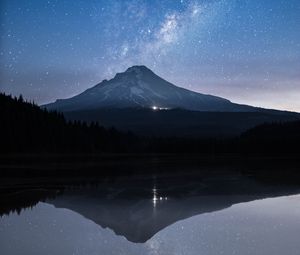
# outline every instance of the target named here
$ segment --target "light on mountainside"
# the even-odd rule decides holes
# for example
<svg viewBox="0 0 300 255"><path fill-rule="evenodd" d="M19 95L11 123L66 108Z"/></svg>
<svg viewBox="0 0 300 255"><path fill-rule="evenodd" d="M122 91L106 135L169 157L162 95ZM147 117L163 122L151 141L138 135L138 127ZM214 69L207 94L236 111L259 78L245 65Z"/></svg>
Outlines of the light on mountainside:
<svg viewBox="0 0 300 255"><path fill-rule="evenodd" d="M155 111L160 110L170 110L170 108L162 107L154 106L150 107L153 108L151 109Z"/></svg>

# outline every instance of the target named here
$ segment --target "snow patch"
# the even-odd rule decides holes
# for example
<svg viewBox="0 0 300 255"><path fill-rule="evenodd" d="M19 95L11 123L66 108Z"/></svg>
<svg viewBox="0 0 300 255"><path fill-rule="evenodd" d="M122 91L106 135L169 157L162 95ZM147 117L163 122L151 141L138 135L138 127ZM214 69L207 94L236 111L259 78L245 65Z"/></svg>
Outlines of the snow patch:
<svg viewBox="0 0 300 255"><path fill-rule="evenodd" d="M145 92L141 89L137 87L132 87L130 88L131 94L138 95L138 96L144 93Z"/></svg>
<svg viewBox="0 0 300 255"><path fill-rule="evenodd" d="M157 97L161 98L166 99L166 97L156 92L146 83L142 81L138 81L138 85L142 88L145 89L150 92Z"/></svg>

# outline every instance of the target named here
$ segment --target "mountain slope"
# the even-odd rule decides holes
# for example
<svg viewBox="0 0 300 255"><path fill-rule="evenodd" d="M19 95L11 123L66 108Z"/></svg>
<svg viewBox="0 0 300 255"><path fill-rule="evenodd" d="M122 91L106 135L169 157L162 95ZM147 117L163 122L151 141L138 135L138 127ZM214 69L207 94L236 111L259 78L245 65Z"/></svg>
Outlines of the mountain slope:
<svg viewBox="0 0 300 255"><path fill-rule="evenodd" d="M178 109L156 111L149 109L133 109L129 108L123 109L100 109L64 112L64 116L69 120L78 120L85 121L89 123L96 121L102 126L108 128L112 126L124 132L131 131L138 135L155 136L169 136L192 137L225 137L238 135L247 130L261 124L266 123L294 121L300 119L300 115L286 112L275 111L247 112L214 112L194 111Z"/></svg>
<svg viewBox="0 0 300 255"><path fill-rule="evenodd" d="M109 81L105 80L93 87L76 96L68 99L60 100L44 106L49 110L74 111L90 109L111 108L151 108L155 107L160 108L179 108L188 110L201 111L242 112L252 112L258 110L253 107L235 104L225 99L219 97L197 93L183 88L178 87L166 81L155 74L151 70L144 66L134 66L129 68L123 73L118 73L114 78Z"/></svg>

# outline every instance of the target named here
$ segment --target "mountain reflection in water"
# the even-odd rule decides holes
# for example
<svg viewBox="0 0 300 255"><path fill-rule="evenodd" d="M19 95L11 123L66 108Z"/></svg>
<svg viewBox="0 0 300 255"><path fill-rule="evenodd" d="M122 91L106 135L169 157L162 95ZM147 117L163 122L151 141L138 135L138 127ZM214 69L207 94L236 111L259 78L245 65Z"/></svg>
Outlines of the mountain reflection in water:
<svg viewBox="0 0 300 255"><path fill-rule="evenodd" d="M190 255L207 254L222 254L229 255L233 254L280 255L297 255L300 248L299 240L300 228L300 195L266 199L235 205L222 211L200 214L190 218L179 221L163 229L144 243L134 243L127 241L124 237L115 235L110 229L100 227L93 222L70 210L56 208L52 205L45 203L39 203L33 210L26 209L20 216L15 213L1 218L0 239L1 254L29 254L33 255L72 254L128 254L132 255L143 254L147 255L156 254L186 254ZM139 226L124 224L136 230ZM124 212L119 211L119 215Z"/></svg>
<svg viewBox="0 0 300 255"><path fill-rule="evenodd" d="M68 190L54 200L47 201L58 208L66 208L78 213L91 220L102 227L111 229L118 235L124 236L127 240L137 243L144 243L158 232L170 225L178 221L197 215L209 212L218 211L238 203L275 196L290 194L294 194L295 190L276 186L261 184L248 178L233 174L229 175L224 176L196 176L192 175L183 177L181 176L171 176L136 179L132 178L124 179L113 183L103 184L97 188L93 187L74 190Z"/></svg>
<svg viewBox="0 0 300 255"><path fill-rule="evenodd" d="M147 254L143 249L158 249L158 254L184 254L170 248L188 241L193 243L190 247L186 247L187 254L195 254L199 248L206 252L214 248L213 239L216 231L224 234L224 240L237 242L229 238L246 238L249 233L253 239L246 242L255 242L256 236L255 232L257 227L257 235L262 235L259 221L264 219L268 214L274 215L271 208L263 208L266 200L250 203L258 206L251 209L256 218L252 220L246 209L248 204L238 205L224 211L227 219L213 215L223 215L223 213L211 213L231 207L235 204L271 197L299 194L299 188L266 184L236 173L221 172L217 174L173 174L126 177L105 180L97 185L90 185L74 187L66 187L58 192L49 191L48 199L38 199L47 203L40 203L31 210L24 210L19 217L14 213L2 217L0 232L0 247L4 247L8 254L20 254L15 250L22 249L31 251L26 254L52 254L62 253L52 250L57 248L52 247L54 243L60 247L64 254L93 254L93 252L84 253L82 249L98 249L106 254L119 254L123 247L127 254L134 254L133 250L137 247L140 252ZM286 209L300 222L300 216L299 205L288 204ZM27 190L18 192L23 202L27 194L29 201L31 194L38 203L37 191L30 191L27 186ZM300 234L300 224L294 224L291 230L293 234ZM230 213L239 207L243 212L237 215ZM274 221L269 227L280 227L280 222ZM181 237L186 228L189 236ZM136 246L132 243L143 243L143 246ZM282 210L279 202L277 212ZM80 242L89 238L85 244ZM262 209L262 219L259 218ZM299 244L294 242L295 248ZM298 214L293 213L297 209ZM95 222L100 228L96 228ZM72 250L75 246L77 251ZM82 247L77 247L81 243ZM11 250L16 252L7 252Z"/></svg>

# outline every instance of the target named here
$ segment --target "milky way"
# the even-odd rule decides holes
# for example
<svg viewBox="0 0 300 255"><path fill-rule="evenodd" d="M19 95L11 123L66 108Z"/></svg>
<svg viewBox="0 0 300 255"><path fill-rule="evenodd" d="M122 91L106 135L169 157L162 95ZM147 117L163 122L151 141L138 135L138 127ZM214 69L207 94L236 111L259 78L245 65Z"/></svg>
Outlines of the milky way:
<svg viewBox="0 0 300 255"><path fill-rule="evenodd" d="M185 87L199 92L221 96L236 102L266 107L300 111L300 1L294 0L283 1L279 0L200 0L196 1L180 0L120 0L108 1L100 0L80 1L53 0L45 1L35 0L21 1L22 0L1 1L1 50L0 54L1 90L16 95L22 93L25 97L38 103L44 103L74 95L94 85L103 79L112 78L116 72L124 71L131 65L142 64L147 66L159 75L179 86Z"/></svg>

